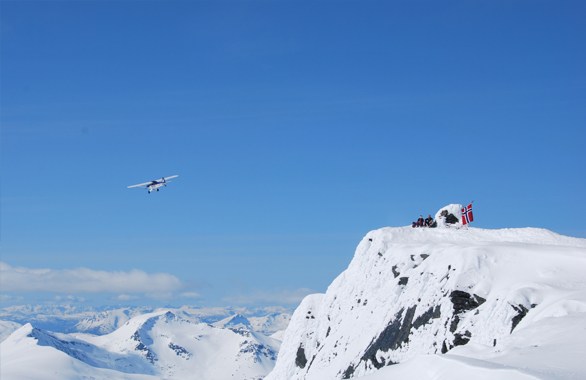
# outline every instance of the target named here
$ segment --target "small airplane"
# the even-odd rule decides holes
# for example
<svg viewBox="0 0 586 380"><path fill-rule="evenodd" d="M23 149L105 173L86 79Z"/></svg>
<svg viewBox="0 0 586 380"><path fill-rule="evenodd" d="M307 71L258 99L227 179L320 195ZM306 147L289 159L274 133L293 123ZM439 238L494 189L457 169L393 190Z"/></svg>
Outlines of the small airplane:
<svg viewBox="0 0 586 380"><path fill-rule="evenodd" d="M159 192L159 187L160 188L167 185L167 183L172 182L168 180L178 177L178 175L171 175L173 176L164 177L147 182L129 186L126 188L131 188L142 187L146 188L148 190L148 194L155 190Z"/></svg>

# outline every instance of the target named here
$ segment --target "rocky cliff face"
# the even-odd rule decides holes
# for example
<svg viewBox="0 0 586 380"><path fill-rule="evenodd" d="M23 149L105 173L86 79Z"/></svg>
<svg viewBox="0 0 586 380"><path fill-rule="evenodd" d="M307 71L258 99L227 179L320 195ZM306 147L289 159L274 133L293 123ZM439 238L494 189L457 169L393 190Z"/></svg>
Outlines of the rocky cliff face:
<svg viewBox="0 0 586 380"><path fill-rule="evenodd" d="M267 379L348 379L375 372L379 369L425 354L444 354L459 346L473 344L489 351L502 350L507 338L517 330L551 314L563 313L579 304L586 312L586 289L582 272L586 267L586 240L564 237L541 229L519 229L489 230L457 228L406 228L386 228L370 232L362 239L348 268L331 284L326 293L308 296L297 309L285 334L276 366Z"/></svg>

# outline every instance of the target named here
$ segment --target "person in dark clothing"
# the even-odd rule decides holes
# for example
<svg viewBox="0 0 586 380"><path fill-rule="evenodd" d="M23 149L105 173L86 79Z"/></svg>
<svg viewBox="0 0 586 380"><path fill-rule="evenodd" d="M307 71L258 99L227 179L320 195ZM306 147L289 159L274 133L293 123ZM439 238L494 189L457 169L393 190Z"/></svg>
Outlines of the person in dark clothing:
<svg viewBox="0 0 586 380"><path fill-rule="evenodd" d="M423 226L425 222L422 215L419 215L419 219L417 219L417 227L423 227Z"/></svg>
<svg viewBox="0 0 586 380"><path fill-rule="evenodd" d="M424 224L427 227L431 227L433 223L433 218L428 213L428 217L425 219Z"/></svg>

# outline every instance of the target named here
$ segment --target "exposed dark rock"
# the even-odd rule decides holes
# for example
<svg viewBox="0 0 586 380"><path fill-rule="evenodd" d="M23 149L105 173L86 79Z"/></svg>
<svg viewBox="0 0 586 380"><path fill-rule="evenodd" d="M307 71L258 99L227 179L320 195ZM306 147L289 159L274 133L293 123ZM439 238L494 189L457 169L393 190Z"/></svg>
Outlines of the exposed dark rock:
<svg viewBox="0 0 586 380"><path fill-rule="evenodd" d="M326 333L326 337L328 337L331 331L331 327L329 326Z"/></svg>
<svg viewBox="0 0 586 380"><path fill-rule="evenodd" d="M392 271L395 278L399 276L400 274L400 273L397 269L397 265L395 265L392 267Z"/></svg>
<svg viewBox="0 0 586 380"><path fill-rule="evenodd" d="M240 335L244 337L249 337L251 336L251 332L245 328L240 327L238 328L228 328L228 329L236 334Z"/></svg>
<svg viewBox="0 0 586 380"><path fill-rule="evenodd" d="M137 329L131 338L132 339L138 342L138 343L135 347L136 350L144 352L146 359L153 364L156 361L158 361L158 359L153 351L149 349L148 344L152 344L152 339L149 337L142 337L139 331ZM147 344L144 343L143 340L146 340Z"/></svg>
<svg viewBox="0 0 586 380"><path fill-rule="evenodd" d="M524 305L520 304L518 306L512 305L511 305L516 312L517 310L517 315L515 315L512 319L512 321L511 334L515 328L519 323L527 314L529 310L524 306Z"/></svg>
<svg viewBox="0 0 586 380"><path fill-rule="evenodd" d="M177 356L184 357L182 358L188 359L193 356L192 355L192 354L183 347L173 344L175 343L170 342L168 346L169 348L175 352Z"/></svg>
<svg viewBox="0 0 586 380"><path fill-rule="evenodd" d="M391 362L387 363L378 361L376 354L379 350L384 352L391 350L395 350L409 341L409 336L413 323L413 319L416 309L416 305L407 309L404 316L403 315L405 309L401 309L395 316L395 317L381 333L370 345L362 357L360 361L371 361L374 367L378 369L386 365L395 364Z"/></svg>
<svg viewBox="0 0 586 380"><path fill-rule="evenodd" d="M420 257L424 260L429 257L429 254L421 254Z"/></svg>
<svg viewBox="0 0 586 380"><path fill-rule="evenodd" d="M276 360L277 354L274 350L269 347L262 344L246 341L241 344L240 353L245 354L250 354L254 357L254 361L257 362L261 360L263 356L264 357L274 361Z"/></svg>
<svg viewBox="0 0 586 380"><path fill-rule="evenodd" d="M355 369L353 365L349 365L349 366L344 372L342 376L342 379L350 379L355 371Z"/></svg>
<svg viewBox="0 0 586 380"><path fill-rule="evenodd" d="M444 354L448 352L449 350L448 346L447 345L445 340L442 345L441 353Z"/></svg>
<svg viewBox="0 0 586 380"><path fill-rule="evenodd" d="M398 284L399 285L407 285L409 278L407 277L400 277Z"/></svg>
<svg viewBox="0 0 586 380"><path fill-rule="evenodd" d="M445 222L449 224L455 224L459 222L458 218L453 214L449 213L445 218Z"/></svg>
<svg viewBox="0 0 586 380"><path fill-rule="evenodd" d="M309 369L313 363L313 362L315 359L317 355L315 354L312 358L308 366L308 372L309 370Z"/></svg>
<svg viewBox="0 0 586 380"><path fill-rule="evenodd" d="M450 293L450 297L453 304L455 313L460 314L467 311L475 309L481 305L487 300L477 295L472 295L466 292L458 290L455 290Z"/></svg>
<svg viewBox="0 0 586 380"><path fill-rule="evenodd" d="M436 319L441 317L440 307L441 306L437 305L435 307L431 307L424 313L415 319L415 320L412 325L414 329L417 329L422 326L428 323L433 319Z"/></svg>
<svg viewBox="0 0 586 380"><path fill-rule="evenodd" d="M450 332L454 333L456 330L460 320L458 315L454 315L454 317L451 322L450 327Z"/></svg>
<svg viewBox="0 0 586 380"><path fill-rule="evenodd" d="M305 368L305 367L307 363L307 357L306 359L304 348L301 346L299 346L299 347L296 354L295 364L300 368Z"/></svg>
<svg viewBox="0 0 586 380"><path fill-rule="evenodd" d="M470 341L471 335L472 334L468 331L467 331L463 334L458 334L460 333L454 334L454 336L455 338L453 342L454 347L457 346L465 345L466 344Z"/></svg>

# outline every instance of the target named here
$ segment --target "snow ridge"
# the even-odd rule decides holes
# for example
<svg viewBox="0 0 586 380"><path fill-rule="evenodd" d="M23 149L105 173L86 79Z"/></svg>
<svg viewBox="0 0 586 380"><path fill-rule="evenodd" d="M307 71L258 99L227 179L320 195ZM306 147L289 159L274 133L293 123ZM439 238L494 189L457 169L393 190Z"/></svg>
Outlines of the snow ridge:
<svg viewBox="0 0 586 380"><path fill-rule="evenodd" d="M535 228L490 230L468 228L459 225L443 228L385 228L369 232L358 245L355 256L347 269L332 282L326 293L307 296L295 312L286 331L275 369L268 375L267 380L296 379L348 379L375 373L384 367L419 359L423 355L439 355L456 352L501 365L507 361L503 352L516 353L536 343L530 337L523 341L514 340L530 329L539 329L540 324L551 316L581 316L573 323L586 327L586 284L584 277L586 266L586 240L561 236L549 231ZM541 360L535 364L513 364L523 368L522 373L546 373L557 365L551 361L547 369ZM586 370L576 362L556 372L562 378L579 374L586 378ZM547 351L551 356L563 360L544 347L536 357ZM564 322L560 320L559 336L564 334Z"/></svg>

